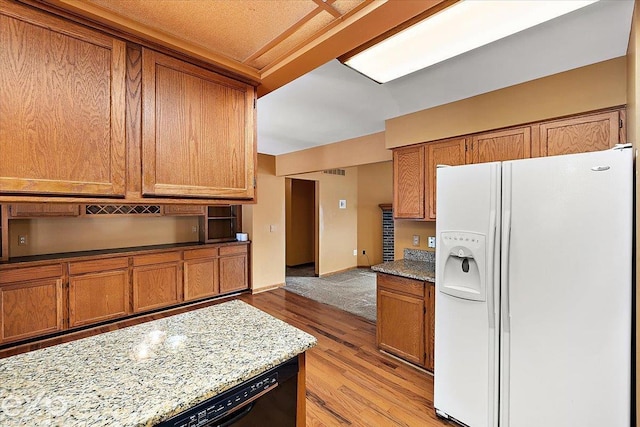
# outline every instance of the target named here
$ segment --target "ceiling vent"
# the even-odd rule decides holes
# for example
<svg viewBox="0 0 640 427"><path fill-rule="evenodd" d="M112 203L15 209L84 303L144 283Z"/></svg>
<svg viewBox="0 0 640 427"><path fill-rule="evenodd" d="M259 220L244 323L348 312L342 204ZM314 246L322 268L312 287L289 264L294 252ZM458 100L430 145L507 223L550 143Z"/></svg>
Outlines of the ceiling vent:
<svg viewBox="0 0 640 427"><path fill-rule="evenodd" d="M328 174L343 176L345 176L346 172L344 169L331 169L327 170L324 170L323 173Z"/></svg>

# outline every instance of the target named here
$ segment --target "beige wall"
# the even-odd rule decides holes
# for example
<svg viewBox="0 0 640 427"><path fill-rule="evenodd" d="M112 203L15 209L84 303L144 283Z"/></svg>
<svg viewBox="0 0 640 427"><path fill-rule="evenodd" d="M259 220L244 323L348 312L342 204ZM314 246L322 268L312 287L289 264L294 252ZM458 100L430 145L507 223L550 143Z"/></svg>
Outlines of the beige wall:
<svg viewBox="0 0 640 427"><path fill-rule="evenodd" d="M319 260L318 271L321 276L332 273L356 267L357 263L357 256L353 255L353 250L357 250L358 175L357 168L345 168L345 176L327 174L320 172L290 176L290 178L306 179L318 182L319 222ZM342 198L347 201L347 209L339 209L339 202Z"/></svg>
<svg viewBox="0 0 640 427"><path fill-rule="evenodd" d="M198 241L198 217L104 217L22 219L10 220L9 228L10 250L11 257L15 257L53 253L104 249ZM17 244L19 235L28 235L28 244L22 247ZM192 232L192 227L196 227L196 231Z"/></svg>
<svg viewBox="0 0 640 427"><path fill-rule="evenodd" d="M395 259L403 259L403 252L405 248L434 251L435 250L427 247L429 236L435 236L435 221L430 222L409 220L396 220L394 223L395 255ZM420 236L419 246L413 246L413 235L417 235Z"/></svg>
<svg viewBox="0 0 640 427"><path fill-rule="evenodd" d="M314 262L315 258L315 182L313 181L294 179L287 178L285 187L286 233L286 266L294 266Z"/></svg>
<svg viewBox="0 0 640 427"><path fill-rule="evenodd" d="M278 286L284 285L285 279L285 178L275 176L275 156L258 154L258 204L243 206L243 231L248 233L251 241L251 268L252 288L253 292L258 292Z"/></svg>
<svg viewBox="0 0 640 427"><path fill-rule="evenodd" d="M277 176L288 175L319 171L328 169L349 167L385 161L392 160L392 153L385 148L385 132L381 132L330 144L277 156L276 161Z"/></svg>
<svg viewBox="0 0 640 427"><path fill-rule="evenodd" d="M387 120L385 129L386 147L391 148L504 127L626 104L626 61L625 56L531 81L429 109Z"/></svg>
<svg viewBox="0 0 640 427"><path fill-rule="evenodd" d="M637 52L640 47L640 31L637 29L640 24L640 6L638 1L636 1L633 15L631 31L627 55L627 140L633 142L637 157L637 151L639 147L637 139L639 119L637 106L640 99L640 85L638 85L638 70L640 70L640 57ZM637 158L636 161L635 181L636 187L636 204L635 211L637 216L640 209L640 180L638 176L637 163ZM635 352L637 361L640 360L640 353L638 343L640 343L640 316L636 316L636 347ZM636 267L640 258L640 248L638 245L640 241L640 227L636 226ZM640 408L640 385L637 379L635 384L636 394L636 406ZM636 297L636 312L640 312L640 298ZM640 424L640 415L636 410L636 426ZM640 278L636 273L636 295Z"/></svg>
<svg viewBox="0 0 640 427"><path fill-rule="evenodd" d="M382 243L382 212L378 204L391 204L393 197L393 166L392 161L357 166L358 180L358 197L357 230L358 266L368 266L381 263L383 258ZM361 254L364 249L367 256Z"/></svg>

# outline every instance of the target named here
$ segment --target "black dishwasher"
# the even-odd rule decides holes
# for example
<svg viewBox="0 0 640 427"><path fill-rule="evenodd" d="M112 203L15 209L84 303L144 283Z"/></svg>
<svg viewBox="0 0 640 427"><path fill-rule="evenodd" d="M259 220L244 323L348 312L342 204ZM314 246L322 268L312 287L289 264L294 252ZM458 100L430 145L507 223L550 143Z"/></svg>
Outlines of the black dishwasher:
<svg viewBox="0 0 640 427"><path fill-rule="evenodd" d="M157 425L161 427L258 427L267 426L296 427L297 397L297 375L299 370L298 358L295 357L263 373L195 406Z"/></svg>

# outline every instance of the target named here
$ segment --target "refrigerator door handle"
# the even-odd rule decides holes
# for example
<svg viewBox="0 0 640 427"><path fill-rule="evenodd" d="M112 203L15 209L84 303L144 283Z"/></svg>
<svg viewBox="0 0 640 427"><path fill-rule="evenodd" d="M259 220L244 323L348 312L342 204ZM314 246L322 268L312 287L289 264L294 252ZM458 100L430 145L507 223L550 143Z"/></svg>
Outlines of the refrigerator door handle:
<svg viewBox="0 0 640 427"><path fill-rule="evenodd" d="M502 300L501 304L502 310L502 323L504 332L510 332L510 313L509 300L510 302L509 293L509 272L511 225L511 210L506 210L503 225L503 241L502 252L501 275L501 282Z"/></svg>
<svg viewBox="0 0 640 427"><path fill-rule="evenodd" d="M494 282L495 272L494 259L496 239L496 229L497 215L495 210L492 210L490 214L489 235L489 242L487 254L487 267L489 274L487 282L487 287L489 290L487 299L489 322L489 328L494 329L496 328L495 319L495 303L493 294L495 291Z"/></svg>

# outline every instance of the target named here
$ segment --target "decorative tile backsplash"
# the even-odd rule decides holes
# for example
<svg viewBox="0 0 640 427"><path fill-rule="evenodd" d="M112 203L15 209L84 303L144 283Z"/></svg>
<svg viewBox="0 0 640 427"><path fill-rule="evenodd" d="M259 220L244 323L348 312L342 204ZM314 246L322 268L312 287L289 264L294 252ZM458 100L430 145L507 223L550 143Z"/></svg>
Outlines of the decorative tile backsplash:
<svg viewBox="0 0 640 427"><path fill-rule="evenodd" d="M394 229L393 210L383 210L382 217L383 239L383 262L392 261L394 260Z"/></svg>
<svg viewBox="0 0 640 427"><path fill-rule="evenodd" d="M404 248L404 260L422 261L430 263L435 263L435 252L431 251L416 249Z"/></svg>

